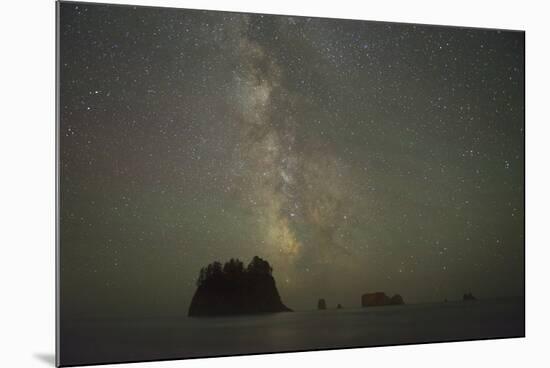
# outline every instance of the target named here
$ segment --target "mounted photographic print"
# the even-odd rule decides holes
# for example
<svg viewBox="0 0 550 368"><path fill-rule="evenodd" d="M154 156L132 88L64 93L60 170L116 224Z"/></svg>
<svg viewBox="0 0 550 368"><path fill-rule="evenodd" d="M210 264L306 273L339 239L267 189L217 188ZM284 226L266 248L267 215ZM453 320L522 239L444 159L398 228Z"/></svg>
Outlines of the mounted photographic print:
<svg viewBox="0 0 550 368"><path fill-rule="evenodd" d="M57 18L58 195L57 294L57 364L62 366L222 356L515 337L525 336L524 281L524 32L515 31L120 5L59 2Z"/></svg>

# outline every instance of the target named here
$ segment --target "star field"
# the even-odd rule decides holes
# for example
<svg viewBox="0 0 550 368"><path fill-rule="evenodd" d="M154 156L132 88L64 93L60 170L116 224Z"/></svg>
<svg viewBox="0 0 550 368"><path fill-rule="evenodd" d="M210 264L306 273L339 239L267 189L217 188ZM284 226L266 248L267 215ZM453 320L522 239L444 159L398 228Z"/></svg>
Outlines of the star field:
<svg viewBox="0 0 550 368"><path fill-rule="evenodd" d="M480 297L524 295L524 36L521 32L295 17L72 3L61 4L60 60L61 299L71 315L131 313L144 314L186 313L199 269L210 262L237 257L248 262L255 254L271 262L282 299L293 309L312 309L320 296L333 305L358 306L361 293L378 290L401 294L407 302L421 302L460 298L468 290Z"/></svg>

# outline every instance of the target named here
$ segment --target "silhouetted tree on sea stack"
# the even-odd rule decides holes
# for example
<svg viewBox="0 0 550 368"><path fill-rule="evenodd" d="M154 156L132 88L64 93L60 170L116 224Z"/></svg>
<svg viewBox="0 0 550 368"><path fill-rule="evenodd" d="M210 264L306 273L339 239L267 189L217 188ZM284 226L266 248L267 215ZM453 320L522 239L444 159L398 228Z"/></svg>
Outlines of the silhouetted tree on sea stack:
<svg viewBox="0 0 550 368"><path fill-rule="evenodd" d="M190 304L188 316L208 316L265 313L292 311L283 304L277 289L270 264L256 255L246 268L239 259L231 259L223 265L219 262L214 262L201 269L197 281L197 289Z"/></svg>

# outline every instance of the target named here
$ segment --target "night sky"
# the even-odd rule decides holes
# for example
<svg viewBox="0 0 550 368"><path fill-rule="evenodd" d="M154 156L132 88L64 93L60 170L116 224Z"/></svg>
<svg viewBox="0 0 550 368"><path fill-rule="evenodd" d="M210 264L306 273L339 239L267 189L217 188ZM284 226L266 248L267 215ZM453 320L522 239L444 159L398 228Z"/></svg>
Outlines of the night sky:
<svg viewBox="0 0 550 368"><path fill-rule="evenodd" d="M428 302L458 299L469 290L479 298L524 295L524 33L516 32L357 21L155 8L62 3L60 13L60 190L61 310L65 317L186 314L200 268L213 261L236 257L248 263L255 254L270 261L283 303L294 309L313 309L321 296L330 306L358 307L361 293L377 291L401 294L406 302Z"/></svg>

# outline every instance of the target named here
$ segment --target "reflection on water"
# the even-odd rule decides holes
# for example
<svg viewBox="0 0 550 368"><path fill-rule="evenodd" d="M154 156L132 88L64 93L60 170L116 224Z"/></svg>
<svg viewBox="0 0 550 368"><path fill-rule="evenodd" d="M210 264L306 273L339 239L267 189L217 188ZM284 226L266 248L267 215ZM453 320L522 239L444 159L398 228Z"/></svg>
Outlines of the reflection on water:
<svg viewBox="0 0 550 368"><path fill-rule="evenodd" d="M487 301L411 305L318 311L309 311L264 315L229 317L191 318L186 317L131 320L106 320L64 323L61 358L63 364L72 364L181 358L335 348L491 338L524 336L524 298Z"/></svg>

